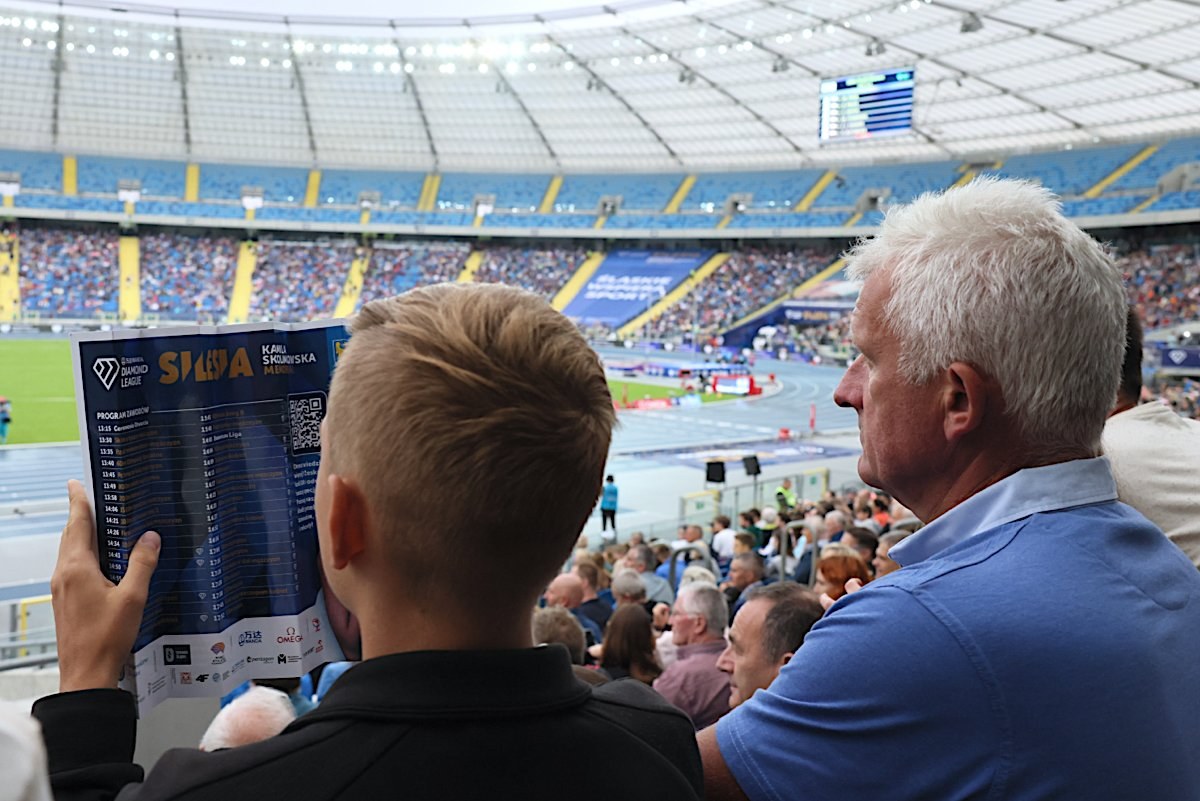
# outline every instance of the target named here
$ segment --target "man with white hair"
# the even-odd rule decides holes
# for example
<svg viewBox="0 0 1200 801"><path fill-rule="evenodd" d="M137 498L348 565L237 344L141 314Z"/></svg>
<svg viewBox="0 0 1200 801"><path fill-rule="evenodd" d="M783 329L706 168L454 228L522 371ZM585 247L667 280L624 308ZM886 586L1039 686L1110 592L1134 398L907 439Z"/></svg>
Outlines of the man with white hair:
<svg viewBox="0 0 1200 801"><path fill-rule="evenodd" d="M716 662L727 645L724 634L728 619L728 608L724 596L714 585L693 582L680 588L671 616L672 634L676 658L654 682L654 688L667 700L688 714L697 730L707 727L729 711L729 676L717 668Z"/></svg>
<svg viewBox="0 0 1200 801"><path fill-rule="evenodd" d="M293 704L286 694L278 690L255 685L219 711L202 737L199 747L204 751L213 751L256 743L279 734L297 717Z"/></svg>
<svg viewBox="0 0 1200 801"><path fill-rule="evenodd" d="M1151 522L1121 502L1099 442L1117 387L1124 343L1126 305L1119 272L1103 248L1061 215L1061 206L1046 189L1024 182L981 179L889 211L877 237L859 244L848 255L850 277L864 281L851 327L860 355L847 370L834 399L858 413L862 449L858 470L865 483L889 492L928 525L890 550L903 568L834 603L773 683L699 736L709 798L1052 799L1200 798L1200 702L1194 667L1200 660L1200 574Z"/></svg>

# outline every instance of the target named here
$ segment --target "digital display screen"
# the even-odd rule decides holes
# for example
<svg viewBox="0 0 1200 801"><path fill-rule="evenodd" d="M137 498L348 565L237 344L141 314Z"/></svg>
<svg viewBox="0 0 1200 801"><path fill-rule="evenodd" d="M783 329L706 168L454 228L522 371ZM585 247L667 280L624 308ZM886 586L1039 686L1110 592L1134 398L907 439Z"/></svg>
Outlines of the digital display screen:
<svg viewBox="0 0 1200 801"><path fill-rule="evenodd" d="M823 143L863 140L911 133L915 77L914 68L898 68L840 77L821 79L819 94L820 102L819 140Z"/></svg>

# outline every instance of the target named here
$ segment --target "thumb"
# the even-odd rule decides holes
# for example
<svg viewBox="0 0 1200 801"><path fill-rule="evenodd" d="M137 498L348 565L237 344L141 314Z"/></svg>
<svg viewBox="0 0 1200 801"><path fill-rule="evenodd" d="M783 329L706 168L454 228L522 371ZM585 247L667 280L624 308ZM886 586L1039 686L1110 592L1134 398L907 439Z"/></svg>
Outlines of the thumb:
<svg viewBox="0 0 1200 801"><path fill-rule="evenodd" d="M148 592L151 577L157 565L161 548L161 539L158 533L148 530L138 540L130 553L127 569L119 584L120 591L130 593L144 602Z"/></svg>
<svg viewBox="0 0 1200 801"><path fill-rule="evenodd" d="M863 588L863 582L859 579L855 578L851 578L844 585L846 593L848 594L856 592Z"/></svg>

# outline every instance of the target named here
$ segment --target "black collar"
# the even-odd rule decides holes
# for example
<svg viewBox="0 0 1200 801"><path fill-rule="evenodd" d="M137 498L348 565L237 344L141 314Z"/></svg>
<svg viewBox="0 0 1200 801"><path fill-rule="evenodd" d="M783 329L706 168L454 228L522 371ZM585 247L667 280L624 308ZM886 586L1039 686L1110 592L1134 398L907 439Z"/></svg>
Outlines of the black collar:
<svg viewBox="0 0 1200 801"><path fill-rule="evenodd" d="M535 714L581 706L591 698L591 689L574 677L567 649L557 645L517 650L489 651L420 651L377 657L356 665L340 676L316 710L301 717L292 728L333 718L405 720L455 720Z"/></svg>

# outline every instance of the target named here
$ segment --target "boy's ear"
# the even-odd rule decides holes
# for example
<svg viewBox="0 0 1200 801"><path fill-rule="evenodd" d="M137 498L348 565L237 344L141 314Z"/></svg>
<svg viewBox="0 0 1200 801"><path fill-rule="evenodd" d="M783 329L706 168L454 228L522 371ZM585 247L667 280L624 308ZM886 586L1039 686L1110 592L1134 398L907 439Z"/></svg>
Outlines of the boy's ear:
<svg viewBox="0 0 1200 801"><path fill-rule="evenodd" d="M329 525L330 563L335 569L342 570L366 550L368 534L369 516L365 497L358 485L336 474L327 476L330 503L329 510Z"/></svg>

